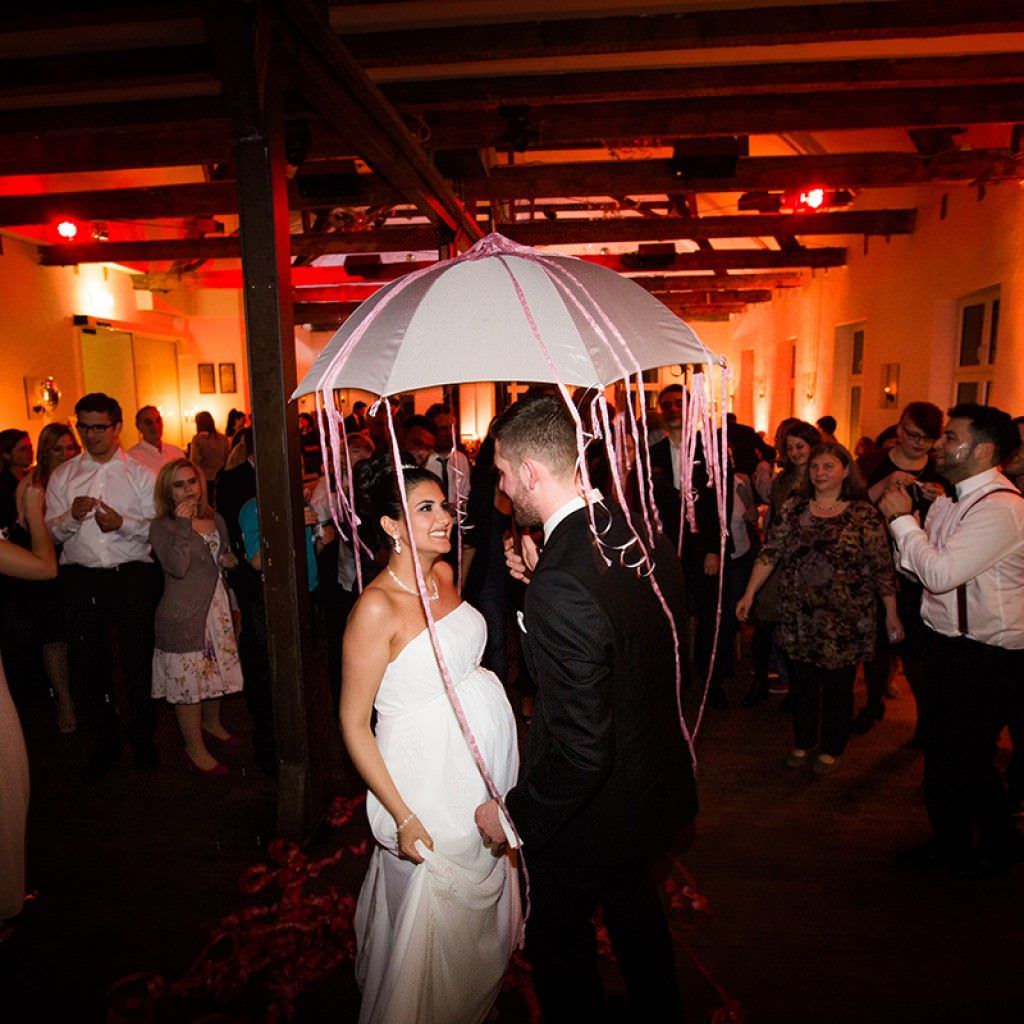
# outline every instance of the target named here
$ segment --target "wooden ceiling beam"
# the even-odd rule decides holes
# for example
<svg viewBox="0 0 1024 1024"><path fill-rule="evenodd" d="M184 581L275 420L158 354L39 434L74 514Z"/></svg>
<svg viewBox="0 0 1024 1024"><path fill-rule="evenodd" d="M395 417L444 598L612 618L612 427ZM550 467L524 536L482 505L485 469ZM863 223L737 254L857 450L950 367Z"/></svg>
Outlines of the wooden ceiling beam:
<svg viewBox="0 0 1024 1024"><path fill-rule="evenodd" d="M503 231L512 239L526 245L598 244L631 241L691 240L696 241L724 238L770 237L781 234L798 236L856 234L888 236L913 233L916 210L908 210L848 211L807 214L778 214L650 219L639 217L604 218L595 220L567 219L520 222L504 226Z"/></svg>
<svg viewBox="0 0 1024 1024"><path fill-rule="evenodd" d="M639 253L611 254L584 254L580 258L628 275L647 272L750 271L807 268L822 269L846 264L845 248L818 247L805 248L793 253L762 249L736 249L679 253L667 259L648 257Z"/></svg>
<svg viewBox="0 0 1024 1024"><path fill-rule="evenodd" d="M217 95L168 99L133 100L120 96L117 101L43 106L12 107L0 110L0 135L11 133L51 133L58 136L108 130L147 130L174 125L180 133L207 124L228 125L228 119L221 97Z"/></svg>
<svg viewBox="0 0 1024 1024"><path fill-rule="evenodd" d="M315 330L332 330L337 328L359 307L360 303L354 302L299 302L294 303L294 316L296 324L308 324ZM701 317L744 312L747 307L747 301L719 301L709 297L707 301L679 302L665 303L672 312L681 317ZM767 300L747 300L750 301L771 301Z"/></svg>
<svg viewBox="0 0 1024 1024"><path fill-rule="evenodd" d="M234 259L240 256L240 243L237 236L216 236L165 240L70 244L40 247L40 263L49 266L82 263L109 262L131 263L188 259ZM298 256L314 250L318 253L373 253L418 251L438 248L438 230L434 225L404 228L388 228L381 231L362 231L291 235L291 254Z"/></svg>
<svg viewBox="0 0 1024 1024"><path fill-rule="evenodd" d="M58 135L30 132L0 136L0 175L27 175L160 167L186 166L227 162L233 157L227 120L213 124L195 124L186 132L179 126L154 125L150 128L126 132L77 132Z"/></svg>
<svg viewBox="0 0 1024 1024"><path fill-rule="evenodd" d="M783 234L794 236L856 234L892 236L913 231L916 210L854 211L833 213L748 215L701 218L664 218L654 221L638 217L614 219L543 221L505 225L507 236L523 244L534 246L728 238L765 237ZM44 265L62 265L85 262L119 262L195 258L233 258L239 250L237 237L205 237L157 241L82 243L50 246L41 252ZM386 227L377 231L346 231L293 235L291 243L293 255L359 252L404 252L430 249L437 246L437 229L432 226ZM709 255L721 255L721 251L709 250Z"/></svg>
<svg viewBox="0 0 1024 1024"><path fill-rule="evenodd" d="M214 74L209 48L205 45L169 46L118 50L114 60L104 59L94 52L66 53L57 55L14 58L0 61L0 98L9 99L21 96L76 93L115 89L126 90L125 95L131 95L131 87L153 83L180 84L217 80Z"/></svg>
<svg viewBox="0 0 1024 1024"><path fill-rule="evenodd" d="M418 205L433 220L451 233L453 239L473 242L482 236L483 231L412 136L399 116L318 13L308 0L279 0L284 29L291 34L288 65L290 79L329 124L349 138L361 156L375 172Z"/></svg>
<svg viewBox="0 0 1024 1024"><path fill-rule="evenodd" d="M0 196L0 226L46 224L59 217L69 217L84 220L140 220L208 216L235 213L238 206L237 181L227 180L215 182L112 190L84 191L13 196ZM297 177L289 183L289 207L294 210L329 208L337 206L370 206L404 202L400 194L377 178L364 176Z"/></svg>
<svg viewBox="0 0 1024 1024"><path fill-rule="evenodd" d="M737 274L720 276L704 275L671 276L657 275L637 276L631 273L631 279L653 292L667 292L678 293L739 290L760 291L776 288L797 287L805 282L801 274Z"/></svg>
<svg viewBox="0 0 1024 1024"><path fill-rule="evenodd" d="M890 187L932 183L952 184L960 182L1019 180L1024 174L1024 165L1011 151L999 149L956 152L928 158L912 153L862 153L801 156L739 158L734 176L690 179L685 188L700 192L784 190L819 182L842 188ZM464 182L464 191L467 199L505 201L512 199L622 194L645 195L670 193L681 188L668 159L605 161L492 168L489 178Z"/></svg>
<svg viewBox="0 0 1024 1024"><path fill-rule="evenodd" d="M646 285L643 279L636 279L638 283L661 301L670 307L687 305L740 303L749 304L771 302L775 294L772 289L713 289L701 291L682 291L653 289Z"/></svg>
<svg viewBox="0 0 1024 1024"><path fill-rule="evenodd" d="M1024 13L1016 0L981 0L973 4L893 0L885 3L859 2L836 4L754 7L739 12L734 8L679 13L539 20L346 34L346 41L356 58L367 68L456 64L467 59L489 62L546 56L559 57L754 46L778 46L814 43L1018 32L1024 30Z"/></svg>
<svg viewBox="0 0 1024 1024"><path fill-rule="evenodd" d="M1019 53L992 54L948 57L790 62L755 65L731 65L548 74L432 79L382 83L382 91L402 111L454 110L469 111L512 105L541 105L619 100L641 101L745 95L807 93L856 89L935 88L954 86L1024 83L1024 57Z"/></svg>
<svg viewBox="0 0 1024 1024"><path fill-rule="evenodd" d="M576 146L618 143L668 144L680 138L897 127L953 126L976 123L1011 123L1024 120L1024 90L1015 84L944 89L864 90L832 94L790 95L783 94L695 99L684 103L662 100L639 104L622 101L597 104L564 104L529 108L512 119L497 110L454 112L428 112L421 115L429 133L428 147L435 150L488 146L502 151L554 149Z"/></svg>
<svg viewBox="0 0 1024 1024"><path fill-rule="evenodd" d="M332 323L339 324L358 308L360 302L318 302L296 301L293 306L295 322L299 324L309 323L316 324Z"/></svg>
<svg viewBox="0 0 1024 1024"><path fill-rule="evenodd" d="M535 245L679 238L703 239L759 235L772 236L784 229L786 234L863 234L886 235L909 233L913 228L913 210L895 211L848 211L802 215L780 214L690 218L628 218L583 220L573 219L524 221L507 225L508 235L525 244ZM107 221L206 216L230 213L237 209L237 190L234 181L119 190L0 197L0 226L44 224L61 217ZM348 178L340 183L336 196L310 178L290 182L290 208L309 209L352 203L358 190L358 203L397 201L397 192L378 183L366 188Z"/></svg>
<svg viewBox="0 0 1024 1024"><path fill-rule="evenodd" d="M613 255L589 254L584 258L626 273L641 271L770 270L786 268L839 266L846 262L846 249L824 247L786 252L758 249L745 250L737 249L681 253L667 259L652 260L632 254ZM239 238L215 236L167 240L70 244L40 246L39 262L45 266L61 266L82 263L115 262L128 264L184 260L234 259L240 256ZM300 255L312 249L325 253L369 253L418 251L432 248L438 234L433 226L407 228L388 228L376 231L294 235L291 240L293 254Z"/></svg>
<svg viewBox="0 0 1024 1024"><path fill-rule="evenodd" d="M929 158L907 153L851 154L791 157L740 158L734 178L703 179L690 183L700 192L792 189L817 181L844 188L890 187L923 183L994 182L1024 178L1024 162L1007 150L953 152ZM44 224L64 215L90 221L224 215L237 209L236 185L230 181L169 186L0 197L0 225ZM101 165L135 167L168 165L173 151L187 164L227 160L229 146L219 130L201 131L182 134L179 130L153 135L121 135L115 148L91 135L76 136L72 144L63 139L46 148L39 139L19 139L18 144L0 149L0 173L14 173L15 165L26 173ZM466 199L478 202L582 195L667 193L680 187L666 160L642 160L493 168L490 178L465 182ZM313 162L291 182L290 204L293 209L390 205L402 201L399 192L372 175L318 174ZM571 209L600 209L601 203L545 205L555 213ZM647 204L661 210L665 204L657 203Z"/></svg>
<svg viewBox="0 0 1024 1024"><path fill-rule="evenodd" d="M722 303L712 302L707 303L675 304L677 303L666 304L670 310L682 319L701 318L745 312L747 308L746 304L741 302L731 303Z"/></svg>

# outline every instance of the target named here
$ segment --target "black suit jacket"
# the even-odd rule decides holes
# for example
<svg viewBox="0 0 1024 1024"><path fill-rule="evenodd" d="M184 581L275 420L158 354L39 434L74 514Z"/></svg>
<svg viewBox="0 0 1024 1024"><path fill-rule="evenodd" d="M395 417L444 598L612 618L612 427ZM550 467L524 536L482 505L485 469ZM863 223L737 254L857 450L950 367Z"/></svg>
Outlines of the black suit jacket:
<svg viewBox="0 0 1024 1024"><path fill-rule="evenodd" d="M618 562L606 567L595 546L585 508L570 515L556 527L544 548L526 592L523 646L528 665L539 689L519 784L508 794L507 804L529 856L574 860L582 864L615 864L653 856L667 849L678 827L697 813L695 782L677 716L672 633L648 580ZM670 608L682 607L682 573L674 553L662 537L656 552L656 575ZM628 535L621 517L598 506L599 524L610 524L608 541L621 544Z"/></svg>
<svg viewBox="0 0 1024 1024"><path fill-rule="evenodd" d="M719 518L715 492L710 486L700 437L698 437L693 470L692 484L697 495L695 507L696 533L691 533L688 527L684 538L683 555L688 572L701 571L700 566L706 554L720 552L720 537ZM680 492L675 487L672 461L673 457L669 439L664 437L649 448L654 497L664 531L674 546L678 545L681 504ZM726 480L726 514L728 523L732 514L734 469L728 464ZM732 551L732 537L727 538L726 554Z"/></svg>

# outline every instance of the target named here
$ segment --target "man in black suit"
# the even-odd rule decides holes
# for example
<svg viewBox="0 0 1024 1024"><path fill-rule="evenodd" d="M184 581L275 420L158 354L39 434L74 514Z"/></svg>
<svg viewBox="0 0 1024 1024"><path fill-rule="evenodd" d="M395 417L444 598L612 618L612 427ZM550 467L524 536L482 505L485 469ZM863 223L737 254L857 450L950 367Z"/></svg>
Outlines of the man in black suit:
<svg viewBox="0 0 1024 1024"><path fill-rule="evenodd" d="M682 558L689 597L688 607L696 619L694 662L702 683L708 673L713 648L718 600L718 576L722 572L720 522L715 492L711 488L702 435L698 434L694 455L691 484L696 497L695 512L696 532L684 531ZM653 495L665 533L678 551L681 515L680 468L680 447L682 440L683 390L681 385L668 385L657 397L666 435L650 447L650 458ZM728 702L722 683L725 676L732 674L730 653L719 647L707 699L712 707L726 707ZM734 470L728 464L726 486L726 522L730 521L732 514ZM733 547L729 537L726 548L727 563Z"/></svg>
<svg viewBox="0 0 1024 1024"><path fill-rule="evenodd" d="M524 846L533 900L526 941L545 1023L602 1019L603 1001L592 916L601 907L626 983L633 1020L675 1020L681 1011L670 936L652 873L654 862L671 848L681 827L696 814L695 784L676 709L674 640L671 627L648 579L633 566L647 555L638 539L619 553L632 537L618 513L597 502L594 510L609 566L594 538L576 474L577 447L574 423L559 398L544 396L512 406L493 426L500 482L521 525L544 525L544 546L538 559L533 543L524 543L524 563L532 572L525 601L523 649L539 690L521 778L505 801ZM670 607L679 607L682 579L677 558L663 539L654 553L657 580ZM496 804L493 800L477 809L477 823L486 844L496 849L505 841Z"/></svg>

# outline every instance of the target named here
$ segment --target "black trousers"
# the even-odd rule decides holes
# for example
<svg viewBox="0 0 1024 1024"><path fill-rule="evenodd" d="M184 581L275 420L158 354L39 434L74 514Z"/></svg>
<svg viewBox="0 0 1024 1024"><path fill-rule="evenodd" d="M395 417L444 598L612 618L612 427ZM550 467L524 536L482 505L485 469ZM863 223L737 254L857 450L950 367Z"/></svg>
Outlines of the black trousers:
<svg viewBox="0 0 1024 1024"><path fill-rule="evenodd" d="M844 752L849 736L853 705L853 694L856 664L830 669L824 668L805 662L791 660L789 664L790 672L790 689L794 727L794 746L806 750L818 745L820 733L820 751L836 758Z"/></svg>
<svg viewBox="0 0 1024 1024"><path fill-rule="evenodd" d="M675 973L673 947L665 915L648 865L640 861L611 866L585 866L555 863L536 856L529 863L532 910L527 926L527 954L533 966L533 981L542 1011L544 1024L575 1024L606 1019L592 917L599 906L625 981L630 1007L630 1021L645 1022L682 1020L682 1005Z"/></svg>
<svg viewBox="0 0 1024 1024"><path fill-rule="evenodd" d="M1024 683L1024 650L1008 650L961 637L947 637L929 630L927 656L933 716L925 752L925 794L929 818L937 841L954 852L964 852L977 842L985 852L997 851L1013 840L1015 831L1008 798L995 762L998 737L1005 725L1020 713Z"/></svg>
<svg viewBox="0 0 1024 1024"><path fill-rule="evenodd" d="M864 710L874 718L881 719L884 715L884 697L893 666L893 655L899 655L904 672L916 701L918 714L917 737L923 741L928 729L929 708L928 704L927 671L924 661L924 652L926 645L926 629L920 615L922 587L911 580L901 579L897 602L898 611L906 636L900 644L893 645L887 636L884 605L878 601L876 612L877 618L875 658L863 664L867 698Z"/></svg>
<svg viewBox="0 0 1024 1024"><path fill-rule="evenodd" d="M151 696L154 612L162 580L157 565L133 561L107 570L66 564L59 569L64 596L71 678L78 689L96 745L110 751L121 743L116 688L117 677L123 678L125 697L122 713L129 742L138 753L148 751L153 745L157 718L156 703Z"/></svg>

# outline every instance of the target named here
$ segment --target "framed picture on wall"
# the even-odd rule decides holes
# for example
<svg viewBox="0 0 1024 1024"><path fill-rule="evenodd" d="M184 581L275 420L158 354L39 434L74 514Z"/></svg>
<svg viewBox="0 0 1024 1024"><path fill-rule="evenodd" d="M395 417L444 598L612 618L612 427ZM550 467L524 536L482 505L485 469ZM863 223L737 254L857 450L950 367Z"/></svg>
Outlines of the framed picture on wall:
<svg viewBox="0 0 1024 1024"><path fill-rule="evenodd" d="M234 393L237 391L236 380L236 372L235 363L219 363L219 381L221 393Z"/></svg>
<svg viewBox="0 0 1024 1024"><path fill-rule="evenodd" d="M212 363L201 363L197 364L198 370L198 388L200 394L215 394L217 390L215 372L215 365Z"/></svg>

